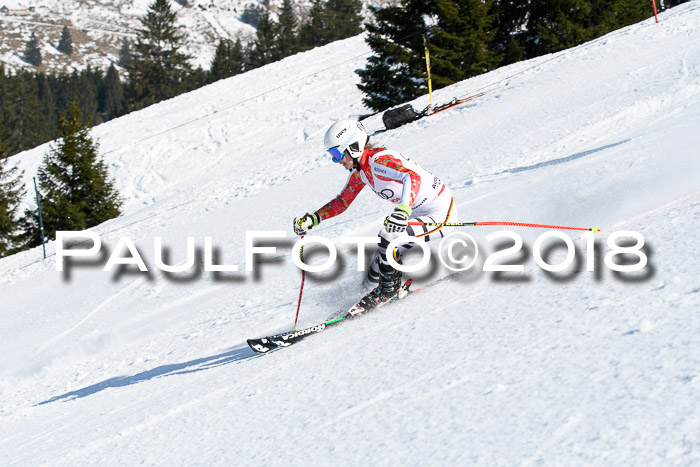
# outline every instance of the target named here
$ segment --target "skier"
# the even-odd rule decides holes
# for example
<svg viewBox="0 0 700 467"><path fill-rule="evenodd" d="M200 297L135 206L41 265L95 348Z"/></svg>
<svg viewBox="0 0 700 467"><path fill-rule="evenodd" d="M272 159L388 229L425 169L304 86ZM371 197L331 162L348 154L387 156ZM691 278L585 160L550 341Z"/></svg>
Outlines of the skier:
<svg viewBox="0 0 700 467"><path fill-rule="evenodd" d="M398 152L370 144L368 135L361 123L353 120L342 120L333 124L325 134L324 145L332 160L351 172L345 186L338 196L319 209L294 219L294 232L299 235L304 235L322 221L338 215L345 211L364 187L369 186L378 196L396 204L394 211L386 217L383 228L379 232L380 242L367 276L370 282L379 285L359 302L367 308L397 299L401 286L401 272L390 265L387 259L387 247L391 241L402 236L414 236L426 241L444 237L446 229L441 226L409 225L409 222L438 223L456 222L457 214L451 192L441 180ZM406 242L394 250L394 259L399 265L403 253L415 245Z"/></svg>

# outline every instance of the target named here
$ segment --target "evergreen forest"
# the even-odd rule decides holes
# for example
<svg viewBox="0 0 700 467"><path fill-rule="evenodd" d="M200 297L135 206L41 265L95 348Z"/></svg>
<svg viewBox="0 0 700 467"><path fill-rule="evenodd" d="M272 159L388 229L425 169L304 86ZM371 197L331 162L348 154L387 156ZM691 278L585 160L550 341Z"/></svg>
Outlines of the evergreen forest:
<svg viewBox="0 0 700 467"><path fill-rule="evenodd" d="M103 70L90 68L70 73L48 74L26 70L10 73L0 63L0 140L4 144L6 156L10 156L52 140L56 135L60 117L76 102L84 116L89 117L93 126L214 82L279 60L287 56L341 39L362 33L361 0L313 0L307 23L297 22L293 0L284 0L279 12L274 19L268 8L259 7L256 11L257 31L254 40L247 44L226 39L219 40L209 71L189 65L190 57L182 52L183 37L175 26L176 15L167 0L153 0L141 22L135 42L123 41L118 62ZM19 51L28 63L37 66L41 64L41 53L37 37L33 33L24 51ZM61 51L67 55L73 53L69 29L64 28L59 45Z"/></svg>

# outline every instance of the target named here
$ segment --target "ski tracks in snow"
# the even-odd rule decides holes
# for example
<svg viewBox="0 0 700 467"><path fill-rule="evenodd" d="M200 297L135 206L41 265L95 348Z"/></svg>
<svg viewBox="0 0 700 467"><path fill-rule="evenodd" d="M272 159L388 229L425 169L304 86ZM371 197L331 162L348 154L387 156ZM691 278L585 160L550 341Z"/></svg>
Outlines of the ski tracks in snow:
<svg viewBox="0 0 700 467"><path fill-rule="evenodd" d="M344 410L339 413L329 421L317 427L316 429L322 431L347 419L361 413L374 410L373 406L381 402L391 398L395 398L405 400L416 397L416 392L412 390L417 386L434 379L442 375L449 374L455 370L456 365L452 364L439 367L423 374L419 377L398 386L389 391L383 391L369 399L361 401L356 405ZM470 377L464 377L457 381L451 381L437 391L434 390L426 393L422 393L421 398L431 397L438 392L449 390L458 385L468 381Z"/></svg>
<svg viewBox="0 0 700 467"><path fill-rule="evenodd" d="M537 464L541 464L545 462L547 458L545 455L549 449L559 445L562 440L574 429L582 423L585 419L584 414L579 411L573 411L571 414L565 417L563 422L557 426L555 428L546 442L542 443L531 457L523 460L521 465L526 466Z"/></svg>
<svg viewBox="0 0 700 467"><path fill-rule="evenodd" d="M68 329L50 339L36 350L33 354L36 356L42 353L57 342L66 337L83 324L117 299L122 297L125 295L131 295L132 290L145 282L145 279L140 278L133 281L132 283L113 294L96 306L74 325Z"/></svg>

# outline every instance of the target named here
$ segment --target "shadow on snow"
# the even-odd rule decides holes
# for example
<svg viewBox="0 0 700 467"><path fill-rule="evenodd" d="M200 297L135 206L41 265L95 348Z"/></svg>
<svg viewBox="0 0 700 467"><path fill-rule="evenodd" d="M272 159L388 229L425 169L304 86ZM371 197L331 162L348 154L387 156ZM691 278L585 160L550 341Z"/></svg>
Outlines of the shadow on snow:
<svg viewBox="0 0 700 467"><path fill-rule="evenodd" d="M244 345L214 356L206 357L182 363L164 365L130 376L114 377L87 387L59 395L37 404L42 405L61 400L67 400L81 398L95 394L105 389L128 386L153 379L158 377L187 374L205 370L235 362L245 360L259 356L246 345Z"/></svg>
<svg viewBox="0 0 700 467"><path fill-rule="evenodd" d="M502 175L513 174L538 169L543 167L556 165L572 161L592 154L598 152L629 142L631 139L627 139L621 141L571 155L527 166L524 166L507 169L499 172L477 177L480 182L485 181L494 181L488 179L497 179ZM473 185L476 183L474 179L470 179L462 186L468 186Z"/></svg>

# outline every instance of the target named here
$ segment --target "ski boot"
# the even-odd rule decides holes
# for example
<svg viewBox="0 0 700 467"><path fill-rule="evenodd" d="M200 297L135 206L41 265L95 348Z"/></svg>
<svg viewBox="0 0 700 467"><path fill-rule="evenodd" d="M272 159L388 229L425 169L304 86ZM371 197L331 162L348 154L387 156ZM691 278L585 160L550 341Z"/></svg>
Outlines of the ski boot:
<svg viewBox="0 0 700 467"><path fill-rule="evenodd" d="M400 271L394 270L389 273L380 275L379 285L358 302L358 306L351 309L349 313L353 315L361 314L379 306L381 306L401 298L402 286L402 275Z"/></svg>

